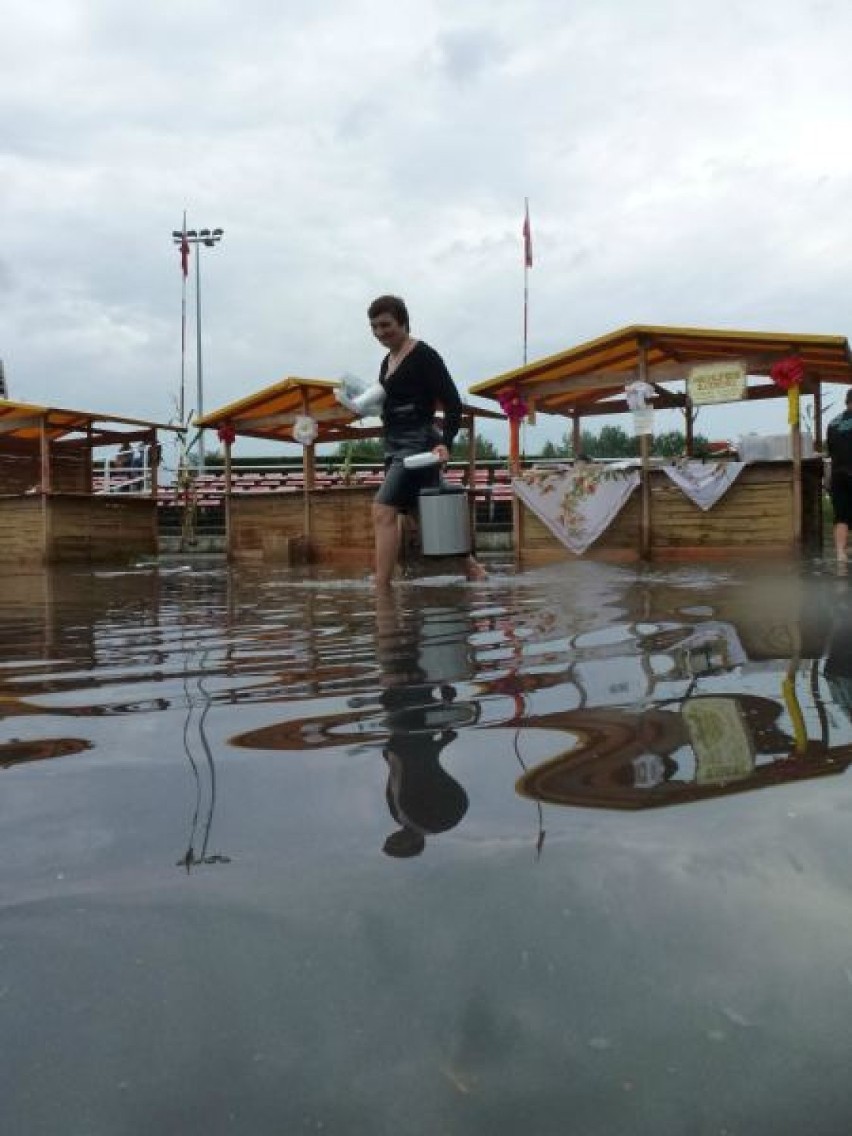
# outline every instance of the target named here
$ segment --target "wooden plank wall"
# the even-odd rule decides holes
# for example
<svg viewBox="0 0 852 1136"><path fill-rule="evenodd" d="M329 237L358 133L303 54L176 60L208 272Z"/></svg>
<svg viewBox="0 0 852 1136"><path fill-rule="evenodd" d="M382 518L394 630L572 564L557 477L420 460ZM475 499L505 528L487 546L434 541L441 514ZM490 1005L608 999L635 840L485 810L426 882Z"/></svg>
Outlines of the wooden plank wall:
<svg viewBox="0 0 852 1136"><path fill-rule="evenodd" d="M235 559L286 560L294 557L294 550L301 551L305 520L305 506L303 493L233 496L231 502L231 554ZM375 488L342 487L338 489L323 488L310 494L311 524L310 559L318 561L351 560L369 560L373 554L373 531L371 511Z"/></svg>
<svg viewBox="0 0 852 1136"><path fill-rule="evenodd" d="M44 522L42 508L42 495L0 498L0 531L2 535L0 542L0 564L8 567L29 568L42 564L44 556Z"/></svg>
<svg viewBox="0 0 852 1136"><path fill-rule="evenodd" d="M793 522L792 464L783 461L750 464L722 499L706 513L686 497L661 470L651 472L652 531L651 559L695 559L704 556L757 556L794 551ZM639 559L640 496L637 490L605 533L582 556L586 558L620 561ZM517 558L527 565L577 559L529 510L522 506ZM822 537L822 506L821 461L803 462L803 534L806 547L819 548Z"/></svg>
<svg viewBox="0 0 852 1136"><path fill-rule="evenodd" d="M370 560L374 554L374 537L372 517L372 506L376 491L375 487L353 487L334 489L322 489L311 495L311 545L314 556L320 560Z"/></svg>
<svg viewBox="0 0 852 1136"><path fill-rule="evenodd" d="M40 451L38 439L30 440L0 436L0 494L16 495L38 490L40 486ZM56 443L51 446L51 466L52 488L56 491L72 493L88 493L90 489L87 466L87 448L83 442Z"/></svg>
<svg viewBox="0 0 852 1136"><path fill-rule="evenodd" d="M157 555L157 537L154 523L156 506L152 500L143 498L120 500L82 495L33 495L0 499L0 530L4 534L0 546L0 565L30 568L45 563L91 564L102 563L129 563L140 557Z"/></svg>
<svg viewBox="0 0 852 1136"><path fill-rule="evenodd" d="M760 546L793 548L793 518L792 467L786 463L767 463L748 466L721 500L709 510L703 511L681 492L664 473L655 471L652 477L652 509L653 523L652 552L665 552L675 549L729 548L739 550Z"/></svg>
<svg viewBox="0 0 852 1136"><path fill-rule="evenodd" d="M290 558L292 542L300 539L303 531L304 510L302 494L266 494L237 496L231 497L230 538L230 555L236 559L285 560Z"/></svg>
<svg viewBox="0 0 852 1136"><path fill-rule="evenodd" d="M46 560L56 563L130 563L141 557L157 555L156 517L156 502L149 498L128 496L120 500L117 495L94 497L52 494L47 500L49 519L49 533Z"/></svg>

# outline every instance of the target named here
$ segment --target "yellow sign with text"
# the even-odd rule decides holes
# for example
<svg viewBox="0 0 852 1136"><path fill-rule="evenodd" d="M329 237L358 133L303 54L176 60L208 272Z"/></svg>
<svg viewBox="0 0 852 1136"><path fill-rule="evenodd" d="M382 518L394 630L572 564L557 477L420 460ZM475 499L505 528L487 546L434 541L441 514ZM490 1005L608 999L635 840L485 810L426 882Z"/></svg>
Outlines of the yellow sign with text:
<svg viewBox="0 0 852 1136"><path fill-rule="evenodd" d="M688 374L687 383L687 393L694 405L701 405L737 401L745 398L747 386L747 369L744 362L724 362L703 364L693 367Z"/></svg>

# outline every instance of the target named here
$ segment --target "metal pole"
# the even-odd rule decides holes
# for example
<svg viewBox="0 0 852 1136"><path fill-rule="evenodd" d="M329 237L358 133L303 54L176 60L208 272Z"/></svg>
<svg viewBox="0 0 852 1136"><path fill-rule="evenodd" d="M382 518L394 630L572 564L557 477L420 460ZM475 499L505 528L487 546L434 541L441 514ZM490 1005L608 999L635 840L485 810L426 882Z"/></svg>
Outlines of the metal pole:
<svg viewBox="0 0 852 1136"><path fill-rule="evenodd" d="M202 242L198 241L195 246L196 256L195 260L196 306L197 394L197 418L203 417L204 409L203 388L202 345L201 318L200 274L200 251ZM199 437L198 466L199 472L203 475L205 468L205 442L204 431L201 429Z"/></svg>

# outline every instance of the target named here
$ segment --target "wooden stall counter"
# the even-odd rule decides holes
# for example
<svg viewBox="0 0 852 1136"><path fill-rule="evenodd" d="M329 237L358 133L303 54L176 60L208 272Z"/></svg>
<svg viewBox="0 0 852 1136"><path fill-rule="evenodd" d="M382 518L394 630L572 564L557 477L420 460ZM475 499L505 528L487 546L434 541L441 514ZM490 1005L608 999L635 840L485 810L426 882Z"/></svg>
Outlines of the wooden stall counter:
<svg viewBox="0 0 852 1136"><path fill-rule="evenodd" d="M248 494L232 496L228 504L229 549L232 558L238 561L300 561L343 562L368 565L374 557L373 525L371 511L377 487L354 485L285 493Z"/></svg>
<svg viewBox="0 0 852 1136"><path fill-rule="evenodd" d="M155 500L139 496L96 496L68 493L32 493L21 496L0 496L0 529L6 536L0 544L0 565L31 567L53 563L82 564L112 563L127 564L141 557L156 555L158 550L157 509Z"/></svg>
<svg viewBox="0 0 852 1136"><path fill-rule="evenodd" d="M727 491L711 508L703 509L693 502L660 467L648 470L650 505L649 559L662 560L714 559L792 555L800 550L815 551L822 547L823 465L821 457L801 461L801 492L802 508L801 541L797 539L795 499L797 488L793 461L766 461L747 464ZM602 534L582 553L572 552L527 505L519 501L515 510L516 558L526 566L583 558L628 562L642 559L641 485L638 486Z"/></svg>

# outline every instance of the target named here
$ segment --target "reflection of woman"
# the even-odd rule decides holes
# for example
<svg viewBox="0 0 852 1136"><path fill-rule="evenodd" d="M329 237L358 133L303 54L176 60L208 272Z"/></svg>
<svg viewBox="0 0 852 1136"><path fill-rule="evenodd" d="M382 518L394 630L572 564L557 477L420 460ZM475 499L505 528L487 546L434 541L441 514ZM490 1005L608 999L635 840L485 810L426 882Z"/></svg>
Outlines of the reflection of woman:
<svg viewBox="0 0 852 1136"><path fill-rule="evenodd" d="M411 336L408 311L403 299L385 294L369 305L368 314L373 335L389 351L381 363L379 380L385 392L382 414L385 448L385 479L376 497L373 509L376 557L376 583L379 588L388 587L394 575L399 551L398 515L415 507L421 489L439 485L439 465L418 470L405 469L404 458L418 453L431 450L443 463L448 462L452 445L460 424L462 404L456 387L440 355L427 344ZM467 574L472 579L482 579L486 573L473 557L468 558ZM444 410L443 430L438 430L434 421L438 405Z"/></svg>
<svg viewBox="0 0 852 1136"><path fill-rule="evenodd" d="M845 592L833 609L834 619L824 666L824 673L835 701L841 707L852 722L852 604L844 580L842 584Z"/></svg>
<svg viewBox="0 0 852 1136"><path fill-rule="evenodd" d="M386 799L392 817L400 827L388 836L382 848L388 855L402 859L422 853L427 836L447 831L458 824L468 809L468 796L460 784L440 766L439 755L458 735L451 725L459 723L469 711L468 706L454 706L455 688L443 679L462 677L457 673L427 671L424 660L458 660L458 652L426 655L420 613L414 613L416 621L411 627L401 624L392 594L379 597L377 609L377 648L386 686L380 697L389 734L382 751L388 767Z"/></svg>
<svg viewBox="0 0 852 1136"><path fill-rule="evenodd" d="M392 735L382 752L388 765L386 796L389 811L401 828L387 836L383 848L386 854L396 857L411 857L423 851L426 836L444 832L456 826L468 810L468 797L462 786L439 765L439 755L444 748L457 737L456 731L447 730L419 737Z"/></svg>

